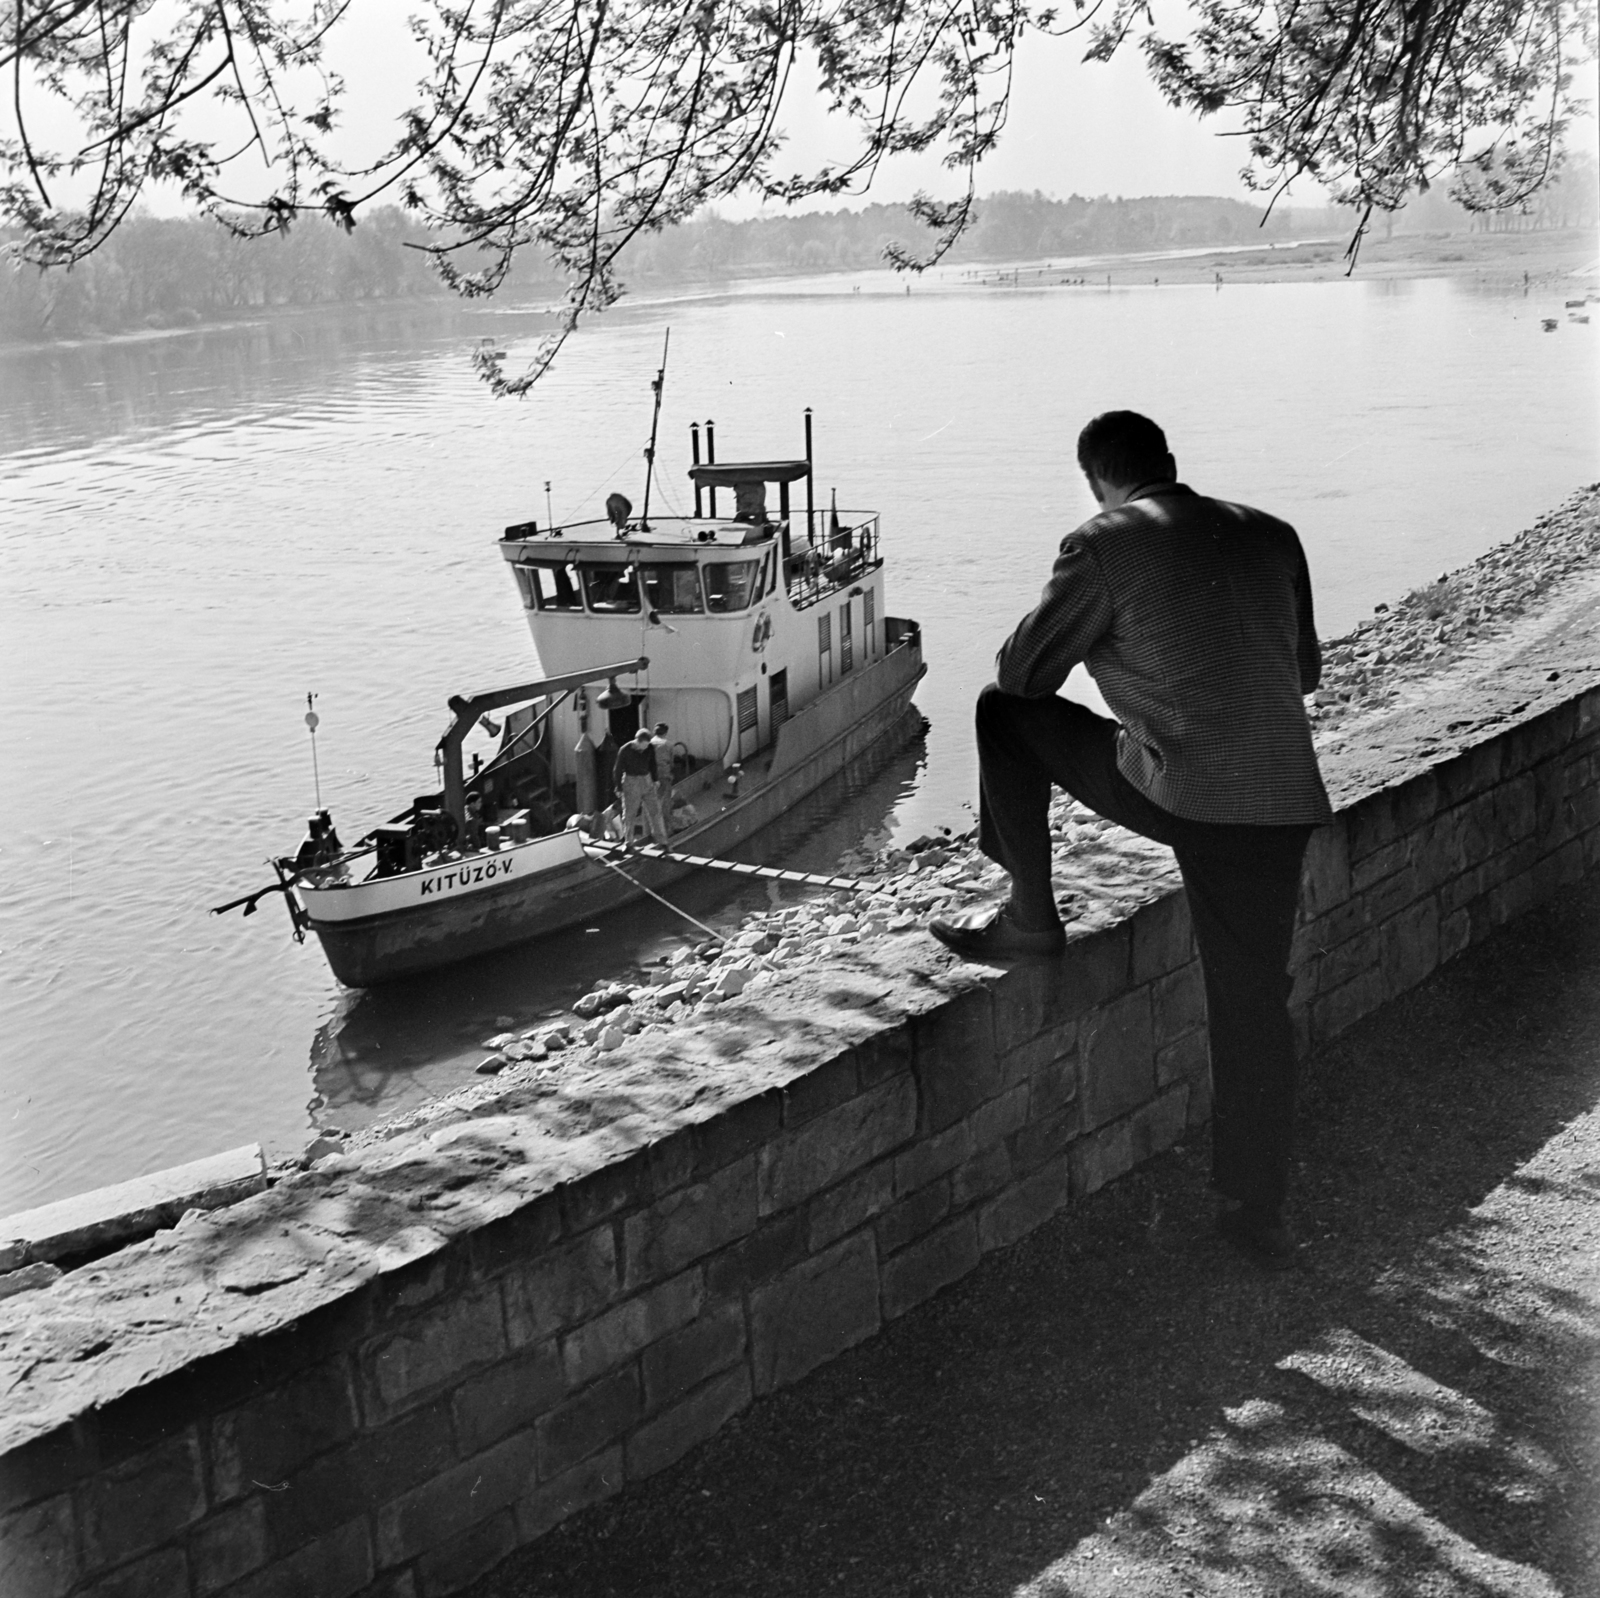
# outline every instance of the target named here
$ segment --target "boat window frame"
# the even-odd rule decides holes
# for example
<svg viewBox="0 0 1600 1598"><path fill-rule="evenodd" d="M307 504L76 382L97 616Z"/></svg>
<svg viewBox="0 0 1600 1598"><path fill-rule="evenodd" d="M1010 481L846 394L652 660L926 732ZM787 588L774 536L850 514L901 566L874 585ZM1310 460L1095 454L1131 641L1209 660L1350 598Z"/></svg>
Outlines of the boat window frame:
<svg viewBox="0 0 1600 1598"><path fill-rule="evenodd" d="M610 561L585 561L581 559L576 563L585 606L589 614L601 617L637 616L643 614L645 610L643 589L638 577L638 564L633 558L624 562ZM590 588L591 574L610 573L617 572L617 592L622 592L625 586L632 593L633 603L630 607L597 602L593 597Z"/></svg>
<svg viewBox="0 0 1600 1598"><path fill-rule="evenodd" d="M644 598L647 611L678 616L707 614L707 593L701 576L702 568L701 562L691 557L687 559L666 559L639 560L634 563L639 588ZM651 602L649 587L645 579L645 572L652 568L660 568L676 572L687 570L694 572L695 609L668 608Z"/></svg>
<svg viewBox="0 0 1600 1598"><path fill-rule="evenodd" d="M748 613L759 601L760 574L765 562L765 556L753 558L747 557L741 560L706 560L701 565L707 613L718 615L732 615ZM746 582L746 596L741 604L725 604L719 607L714 605L710 574L713 569L730 570L738 567L753 568Z"/></svg>
<svg viewBox="0 0 1600 1598"><path fill-rule="evenodd" d="M527 607L540 613L563 614L585 614L586 604L581 581L573 576L574 566L570 560L547 560L532 559L513 562L513 570ZM540 570L548 571L557 576L566 576L571 583L577 601L575 605L546 603L533 574Z"/></svg>

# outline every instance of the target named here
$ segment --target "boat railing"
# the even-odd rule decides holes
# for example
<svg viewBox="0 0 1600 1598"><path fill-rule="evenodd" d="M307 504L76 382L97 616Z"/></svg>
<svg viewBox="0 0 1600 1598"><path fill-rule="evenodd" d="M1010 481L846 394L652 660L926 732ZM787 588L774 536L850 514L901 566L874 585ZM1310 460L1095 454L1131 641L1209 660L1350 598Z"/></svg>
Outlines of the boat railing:
<svg viewBox="0 0 1600 1598"><path fill-rule="evenodd" d="M795 535L785 569L789 596L797 610L816 604L882 564L879 541L879 517L874 513L840 512L818 517L814 543Z"/></svg>

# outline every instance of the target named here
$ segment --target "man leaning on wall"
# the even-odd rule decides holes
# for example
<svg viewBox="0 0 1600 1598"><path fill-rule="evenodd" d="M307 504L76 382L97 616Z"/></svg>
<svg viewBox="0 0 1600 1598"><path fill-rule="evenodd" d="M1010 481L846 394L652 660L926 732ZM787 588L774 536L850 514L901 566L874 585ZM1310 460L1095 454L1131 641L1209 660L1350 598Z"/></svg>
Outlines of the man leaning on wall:
<svg viewBox="0 0 1600 1598"><path fill-rule="evenodd" d="M1302 697L1316 688L1321 667L1307 563L1293 527L1260 511L1202 496L1180 482L1162 429L1138 413L1117 410L1093 418L1078 437L1078 460L1101 511L1065 537L1040 602L999 649L996 681L979 695L976 718L980 769L980 848L1011 874L1010 896L997 911L934 920L929 931L958 954L977 959L1050 958L1063 952L1065 936L1052 888L1048 807L1053 783L1110 820L1174 849L1184 884L1204 976L1213 1082L1213 1185L1224 1198L1218 1230L1252 1259L1275 1269L1292 1264L1296 1247L1284 1220L1294 1109L1295 1065L1287 967L1304 853L1312 828L1331 819ZM1087 665L1117 721L1106 719L1056 693L1079 661Z"/></svg>

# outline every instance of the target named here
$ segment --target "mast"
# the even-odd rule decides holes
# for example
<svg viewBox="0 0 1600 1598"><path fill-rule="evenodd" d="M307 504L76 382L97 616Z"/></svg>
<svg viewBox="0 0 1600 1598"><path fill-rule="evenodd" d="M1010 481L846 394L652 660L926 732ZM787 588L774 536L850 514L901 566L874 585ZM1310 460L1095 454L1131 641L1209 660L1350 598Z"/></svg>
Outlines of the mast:
<svg viewBox="0 0 1600 1598"><path fill-rule="evenodd" d="M650 442L645 452L647 463L647 473L640 522L640 531L649 532L648 513L659 419L670 338L670 326L664 336L662 363L652 383L654 402Z"/></svg>

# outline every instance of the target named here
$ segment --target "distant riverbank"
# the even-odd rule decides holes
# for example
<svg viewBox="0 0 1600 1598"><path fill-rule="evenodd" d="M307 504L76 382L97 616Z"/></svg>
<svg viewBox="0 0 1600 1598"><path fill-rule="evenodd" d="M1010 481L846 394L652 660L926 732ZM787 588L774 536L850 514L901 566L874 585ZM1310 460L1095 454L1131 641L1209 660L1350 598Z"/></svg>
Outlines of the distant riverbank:
<svg viewBox="0 0 1600 1598"><path fill-rule="evenodd" d="M792 264L742 270L736 274L639 274L626 280L628 291L621 303L714 299L750 286L793 280L813 284L830 280L882 293L1042 287L1166 286L1328 281L1347 276L1346 237L1264 241L1258 249L1236 244L1206 250L1187 245L1168 251L1113 252L1070 258L995 259L943 266L921 276L895 273L885 266L825 268L798 274ZM1367 239L1351 276L1354 280L1462 277L1499 289L1600 281L1600 235L1590 228L1519 233L1431 233ZM484 320L510 313L553 314L560 304L560 287L551 283L534 294L508 289L492 300L464 301L442 290L386 298L245 307L232 315L201 315L189 309L151 315L135 327L74 329L28 337L0 335L0 353L102 344L136 343L247 327L290 324L333 313L356 313L371 320L456 322L467 337L482 330ZM271 249L270 241L249 247Z"/></svg>

